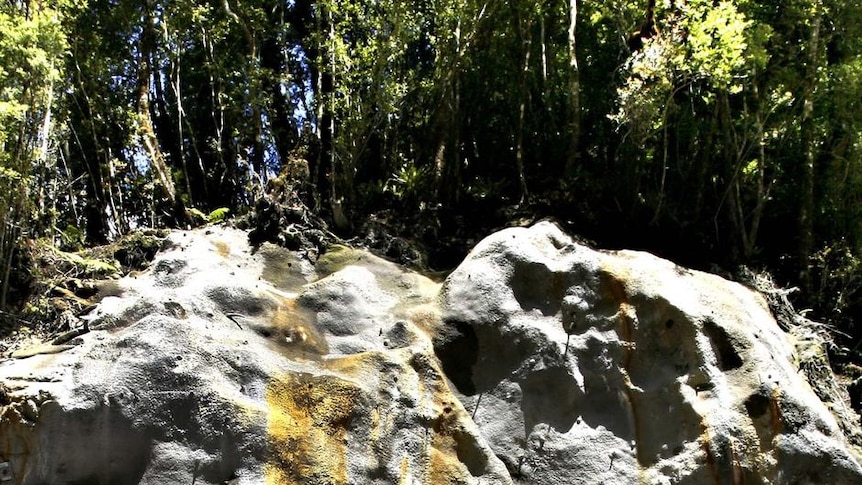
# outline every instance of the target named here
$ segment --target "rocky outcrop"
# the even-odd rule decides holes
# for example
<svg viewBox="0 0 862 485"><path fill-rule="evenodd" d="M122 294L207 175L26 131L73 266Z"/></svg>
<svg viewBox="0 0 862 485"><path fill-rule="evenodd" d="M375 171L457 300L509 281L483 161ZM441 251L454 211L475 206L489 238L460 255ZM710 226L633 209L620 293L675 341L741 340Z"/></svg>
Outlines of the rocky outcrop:
<svg viewBox="0 0 862 485"><path fill-rule="evenodd" d="M40 346L25 359L10 359L0 364L0 378L9 386L0 402L0 456L14 484L126 484L395 483L501 483L509 483L508 472L479 435L477 428L450 389L434 356L430 338L437 323L434 304L439 285L363 252L338 247L313 266L290 252L265 243L256 253L246 242L246 233L221 227L205 231L174 233L147 273L121 280L122 295L105 298L89 319L89 331L61 349Z"/></svg>
<svg viewBox="0 0 862 485"><path fill-rule="evenodd" d="M243 231L221 227L172 234L148 271L122 279L66 341L22 349L0 362L0 484L87 483L383 484L634 483L860 483L862 470L831 415L796 370L794 348L756 293L712 275L690 271L641 252L598 252L576 244L552 224L542 223L530 228L507 229L484 240L442 285L364 252L335 246L313 265L295 253L267 244L252 249Z"/></svg>
<svg viewBox="0 0 862 485"><path fill-rule="evenodd" d="M530 229L510 228L483 240L445 282L442 292L442 317L448 329L436 337L437 355L485 438L518 482L566 484L597 483L861 483L862 469L827 408L819 401L795 366L794 347L772 318L763 299L752 291L713 275L688 270L645 253L628 251L600 252L578 245L551 224L541 223Z"/></svg>

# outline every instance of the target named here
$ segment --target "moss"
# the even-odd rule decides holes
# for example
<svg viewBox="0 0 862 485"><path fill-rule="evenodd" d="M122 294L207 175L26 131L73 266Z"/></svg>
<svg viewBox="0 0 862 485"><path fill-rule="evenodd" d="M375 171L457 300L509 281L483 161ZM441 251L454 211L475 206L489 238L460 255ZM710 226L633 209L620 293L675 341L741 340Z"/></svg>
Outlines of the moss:
<svg viewBox="0 0 862 485"><path fill-rule="evenodd" d="M15 314L4 314L0 324L0 335L6 335L25 326L39 334L48 334L61 329L67 324L60 317L65 314L75 317L84 312L101 297L119 294L120 290L113 279L132 271L145 269L157 254L169 232L165 230L142 230L125 235L113 243L72 252L63 250L46 239L28 241L22 253L28 260L26 273L27 283L16 285L16 289L27 294L16 295L21 304L15 305L19 311Z"/></svg>
<svg viewBox="0 0 862 485"><path fill-rule="evenodd" d="M141 270L147 267L162 246L164 240L167 235L167 231L159 231L152 230L148 231L141 231L132 233L116 242L113 246L113 257L122 265L126 272L133 270Z"/></svg>
<svg viewBox="0 0 862 485"><path fill-rule="evenodd" d="M300 260L296 253L270 243L264 243L261 247L259 252L264 260L264 268L261 277L277 288L288 291L299 291L303 285L307 283L305 276L302 272Z"/></svg>
<svg viewBox="0 0 862 485"><path fill-rule="evenodd" d="M342 245L336 244L330 246L326 253L319 258L316 265L316 270L320 279L328 276L348 266L359 263L366 257L368 253Z"/></svg>

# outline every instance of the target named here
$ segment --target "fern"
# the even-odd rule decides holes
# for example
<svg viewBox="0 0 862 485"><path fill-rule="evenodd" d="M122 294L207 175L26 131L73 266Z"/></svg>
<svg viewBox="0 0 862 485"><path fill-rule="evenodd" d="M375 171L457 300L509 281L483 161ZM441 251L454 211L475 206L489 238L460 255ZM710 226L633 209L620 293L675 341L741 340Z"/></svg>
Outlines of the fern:
<svg viewBox="0 0 862 485"><path fill-rule="evenodd" d="M186 210L187 215L193 220L196 225L202 223L208 219L206 215L203 212L196 208L191 208Z"/></svg>
<svg viewBox="0 0 862 485"><path fill-rule="evenodd" d="M207 215L206 218L209 223L213 223L222 222L230 211L229 208L223 207L214 210Z"/></svg>
<svg viewBox="0 0 862 485"><path fill-rule="evenodd" d="M113 264L99 259L82 257L78 254L63 251L53 246L48 246L48 249L53 252L56 256L70 264L80 272L87 274L112 274L120 271L120 268Z"/></svg>

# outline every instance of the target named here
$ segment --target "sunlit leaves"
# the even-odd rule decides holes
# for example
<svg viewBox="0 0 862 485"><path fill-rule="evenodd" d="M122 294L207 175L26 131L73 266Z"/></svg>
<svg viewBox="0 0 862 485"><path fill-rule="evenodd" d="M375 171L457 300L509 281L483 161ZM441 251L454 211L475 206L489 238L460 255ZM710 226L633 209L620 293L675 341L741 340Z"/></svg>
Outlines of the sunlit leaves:
<svg viewBox="0 0 862 485"><path fill-rule="evenodd" d="M661 13L664 23L661 34L647 41L644 49L634 54L626 65L629 74L619 92L620 110L614 117L619 123L631 123L657 130L663 121L663 110L659 109L676 89L695 86L709 88L699 96L708 101L714 91L725 91L733 94L742 91L746 79L751 77L753 69L763 66L767 60L764 46L769 37L770 28L757 25L739 9L736 2L727 0L715 3L711 0L693 0L676 5Z"/></svg>
<svg viewBox="0 0 862 485"><path fill-rule="evenodd" d="M690 75L706 79L714 86L725 87L732 92L739 92L743 87L736 77L745 73L747 41L745 33L752 23L729 1L723 1L715 5L710 1L709 6L701 17L684 15L683 28L688 31L687 41L690 57L685 65L690 71ZM699 2L690 2L686 5L695 13Z"/></svg>
<svg viewBox="0 0 862 485"><path fill-rule="evenodd" d="M23 174L28 173L32 155L35 151L36 131L36 119L49 108L53 101L49 96L51 86L60 79L63 60L67 47L65 34L61 22L63 4L45 2L26 6L8 2L0 8L0 162ZM0 197L8 196L11 192L5 191Z"/></svg>
<svg viewBox="0 0 862 485"><path fill-rule="evenodd" d="M32 224L30 211L33 174L37 162L47 157L51 133L50 114L56 103L53 93L54 84L60 80L67 47L65 31L62 24L63 10L72 4L62 1L50 2L4 2L0 7L0 309L6 309L12 260L20 237L28 233Z"/></svg>
<svg viewBox="0 0 862 485"><path fill-rule="evenodd" d="M22 121L27 112L39 108L41 103L45 103L44 94L48 86L59 79L61 58L65 53L66 45L65 35L60 24L60 13L47 4L33 5L27 13L10 4L0 7L0 121L0 132L16 131L14 123ZM9 139L6 135L0 134L0 141Z"/></svg>

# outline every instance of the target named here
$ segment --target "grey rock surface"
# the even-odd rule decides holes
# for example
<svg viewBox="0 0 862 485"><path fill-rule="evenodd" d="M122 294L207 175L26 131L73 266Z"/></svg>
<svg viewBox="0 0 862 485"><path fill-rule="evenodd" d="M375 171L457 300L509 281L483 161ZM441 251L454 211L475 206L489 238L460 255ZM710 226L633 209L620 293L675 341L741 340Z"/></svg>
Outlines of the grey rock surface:
<svg viewBox="0 0 862 485"><path fill-rule="evenodd" d="M799 374L793 342L777 326L760 295L716 276L688 270L642 252L599 252L576 244L551 223L504 230L482 241L442 285L359 250L335 246L313 265L295 253L267 244L251 249L243 231L219 226L173 233L148 271L121 279L88 317L88 331L61 345L42 343L0 359L0 484L346 484L801 483L862 483L862 469L831 414Z"/></svg>
<svg viewBox="0 0 862 485"><path fill-rule="evenodd" d="M508 472L479 435L477 428L449 388L434 356L430 336L438 321L434 305L439 285L364 252L341 248L319 261L322 279L310 263L283 249L264 244L257 252L248 246L246 232L216 226L210 229L173 233L148 272L120 280L121 295L105 298L89 317L89 331L62 349L37 348L31 357L0 361L0 406L0 463L9 463L13 484L222 484L300 483L307 484L362 483L511 483Z"/></svg>
<svg viewBox="0 0 862 485"><path fill-rule="evenodd" d="M442 317L445 325L434 341L444 369L494 452L503 460L516 482L557 484L612 483L862 483L862 469L830 413L797 371L793 345L775 323L762 297L746 288L713 275L685 269L646 253L628 251L600 252L578 245L549 222L528 228L509 228L482 241L446 281L442 290Z"/></svg>

